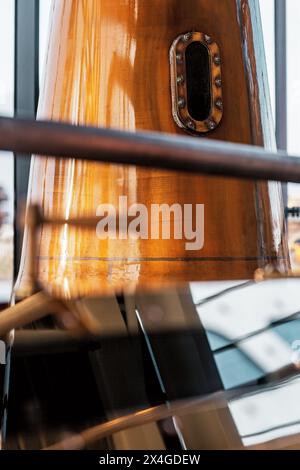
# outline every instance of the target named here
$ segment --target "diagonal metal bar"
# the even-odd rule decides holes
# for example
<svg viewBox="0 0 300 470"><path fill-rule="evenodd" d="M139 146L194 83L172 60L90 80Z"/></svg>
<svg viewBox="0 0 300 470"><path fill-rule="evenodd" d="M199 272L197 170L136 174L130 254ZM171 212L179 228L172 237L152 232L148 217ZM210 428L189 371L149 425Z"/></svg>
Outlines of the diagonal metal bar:
<svg viewBox="0 0 300 470"><path fill-rule="evenodd" d="M195 398L177 400L168 404L159 405L121 416L112 420L89 428L76 435L43 449L46 450L78 450L83 448L113 434L142 424L146 424L168 418L174 416L179 416L191 413L197 413L218 408L224 408L229 401L241 399L252 394L256 394L271 391L280 386L285 382L297 377L299 370L293 363L276 371L267 378L271 383L264 385L247 385L240 387L211 393Z"/></svg>

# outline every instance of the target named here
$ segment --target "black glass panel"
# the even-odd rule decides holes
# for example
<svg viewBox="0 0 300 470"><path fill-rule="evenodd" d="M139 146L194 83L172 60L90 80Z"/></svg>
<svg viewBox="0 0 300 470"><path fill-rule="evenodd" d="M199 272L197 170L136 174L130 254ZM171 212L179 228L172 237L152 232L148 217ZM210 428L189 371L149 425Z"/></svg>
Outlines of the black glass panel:
<svg viewBox="0 0 300 470"><path fill-rule="evenodd" d="M208 118L210 114L211 104L210 70L209 55L207 48L201 42L195 41L188 45L185 52L187 84L187 105L190 116L198 121L202 121Z"/></svg>

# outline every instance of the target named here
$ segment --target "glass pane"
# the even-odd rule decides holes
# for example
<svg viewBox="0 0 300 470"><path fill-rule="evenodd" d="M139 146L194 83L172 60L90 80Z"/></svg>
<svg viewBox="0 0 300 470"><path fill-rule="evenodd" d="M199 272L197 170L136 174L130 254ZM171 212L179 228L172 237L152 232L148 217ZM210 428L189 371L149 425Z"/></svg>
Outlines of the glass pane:
<svg viewBox="0 0 300 470"><path fill-rule="evenodd" d="M6 152L0 152L1 165L0 178L0 187L2 187L6 195L7 199L0 208L5 211L7 215L0 231L0 303L7 302L11 292L13 269L13 206L14 202L13 159L12 153ZM14 0L1 0L0 28L0 115L12 116L14 112Z"/></svg>
<svg viewBox="0 0 300 470"><path fill-rule="evenodd" d="M264 41L268 75L269 86L270 90L271 103L274 120L275 123L275 42L274 25L275 15L274 4L274 0L260 0L260 7Z"/></svg>
<svg viewBox="0 0 300 470"><path fill-rule="evenodd" d="M41 83L43 75L44 66L46 58L47 44L48 38L49 22L52 3L52 0L40 0L39 7L39 79Z"/></svg>
<svg viewBox="0 0 300 470"><path fill-rule="evenodd" d="M288 146L288 152L296 155L300 155L299 120L300 92L299 84L300 82L300 65L297 59L300 43L299 28L300 8L300 4L299 0L288 0L287 2L287 81L288 85L287 90L287 108L288 130L287 140ZM300 269L300 218L289 219L289 237L291 256L294 269ZM300 184L289 184L289 206L300 206Z"/></svg>

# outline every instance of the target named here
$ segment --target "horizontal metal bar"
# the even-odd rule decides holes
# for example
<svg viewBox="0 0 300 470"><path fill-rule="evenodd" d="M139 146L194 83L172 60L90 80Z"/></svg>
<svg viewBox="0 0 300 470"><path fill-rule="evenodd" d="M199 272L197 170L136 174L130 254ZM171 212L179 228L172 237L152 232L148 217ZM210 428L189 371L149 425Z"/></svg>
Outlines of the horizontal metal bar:
<svg viewBox="0 0 300 470"><path fill-rule="evenodd" d="M253 179L300 182L300 157L289 156L284 152L273 153L257 147L212 140L178 136L159 133L141 132L132 133L109 129L78 126L65 123L16 119L0 117L0 149L23 153L29 153L66 158L73 158L118 164L126 164L215 175Z"/></svg>

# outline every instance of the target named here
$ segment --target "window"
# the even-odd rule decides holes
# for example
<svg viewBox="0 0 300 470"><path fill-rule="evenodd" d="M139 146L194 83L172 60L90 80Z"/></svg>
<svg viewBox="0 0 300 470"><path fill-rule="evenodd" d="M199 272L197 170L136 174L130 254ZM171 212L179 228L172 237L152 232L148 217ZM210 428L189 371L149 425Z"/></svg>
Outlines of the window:
<svg viewBox="0 0 300 470"><path fill-rule="evenodd" d="M0 304L8 301L11 290L13 271L13 234L14 202L13 155L8 152L1 152L0 179L0 185L4 190L8 200L3 205L3 209L7 214L5 221L0 231ZM14 0L1 0L0 30L0 70L2 71L0 75L0 115L13 116L14 112Z"/></svg>
<svg viewBox="0 0 300 470"><path fill-rule="evenodd" d="M299 61L296 60L300 46L299 28L300 8L300 2L297 0L289 0L286 2L287 6L287 117L288 123L287 130L287 136L288 152L295 155L300 155L299 122L300 92L300 68ZM289 237L291 257L294 269L300 269L300 219L289 219ZM300 184L288 184L289 206L300 206Z"/></svg>

